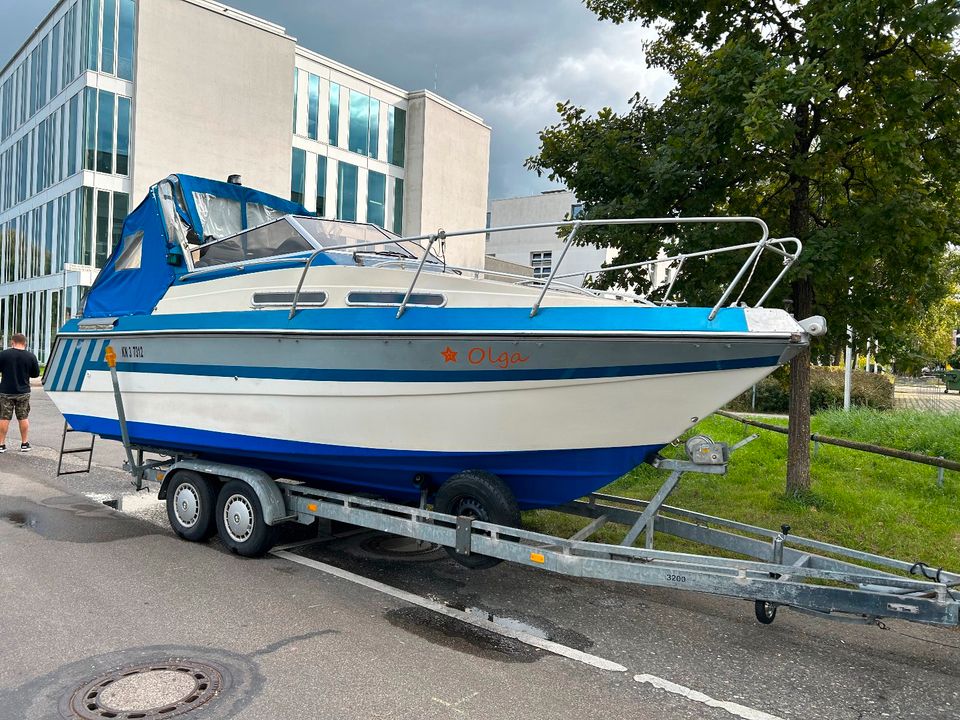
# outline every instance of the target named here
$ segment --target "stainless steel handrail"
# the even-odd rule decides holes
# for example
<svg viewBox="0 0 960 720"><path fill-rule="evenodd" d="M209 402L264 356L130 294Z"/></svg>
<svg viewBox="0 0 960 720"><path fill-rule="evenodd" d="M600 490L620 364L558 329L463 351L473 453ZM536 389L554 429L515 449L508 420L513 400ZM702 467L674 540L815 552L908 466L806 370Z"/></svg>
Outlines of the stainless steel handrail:
<svg viewBox="0 0 960 720"><path fill-rule="evenodd" d="M660 304L668 302L680 270L686 259L752 248L751 252L708 315L708 320L713 320L735 289L759 259L765 249L769 249L784 258L784 267L755 306L761 305L780 282L802 251L802 243L796 238L784 238L770 239L768 227L762 219L748 216L716 217L703 216L680 218L634 218L591 220L569 220L457 231L439 231L435 233L362 243L353 243L322 248L315 251L306 259L292 302L289 318L295 317L300 292L313 261L321 254L332 251L357 249L390 243L429 241L396 315L398 319L402 316L434 244L439 240L463 236L545 228L572 227L559 257L530 312L531 319L537 314L547 292L555 281L565 277L577 276L584 273L560 275L559 269L580 228L587 226L642 225L719 224L744 223L755 224L761 228L761 238L753 243L747 243L646 261L590 271L587 275L671 261L679 262ZM796 249L791 253L784 248L784 243L792 243ZM485 272L481 269L465 268L474 272Z"/></svg>

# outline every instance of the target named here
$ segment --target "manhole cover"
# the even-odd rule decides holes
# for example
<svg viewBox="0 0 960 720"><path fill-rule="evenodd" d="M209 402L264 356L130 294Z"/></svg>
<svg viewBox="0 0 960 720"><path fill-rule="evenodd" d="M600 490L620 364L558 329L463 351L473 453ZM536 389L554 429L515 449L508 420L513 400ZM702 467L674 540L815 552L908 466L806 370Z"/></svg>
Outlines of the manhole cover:
<svg viewBox="0 0 960 720"><path fill-rule="evenodd" d="M441 547L433 543L400 536L388 535L376 535L363 541L360 545L361 550L372 555L402 560L429 560L438 559L445 556Z"/></svg>
<svg viewBox="0 0 960 720"><path fill-rule="evenodd" d="M180 716L202 706L217 695L223 685L223 671L211 664L192 661L171 660L161 662L131 666L115 670L86 683L71 695L69 707L75 717L90 720L114 719L121 720L150 720Z"/></svg>

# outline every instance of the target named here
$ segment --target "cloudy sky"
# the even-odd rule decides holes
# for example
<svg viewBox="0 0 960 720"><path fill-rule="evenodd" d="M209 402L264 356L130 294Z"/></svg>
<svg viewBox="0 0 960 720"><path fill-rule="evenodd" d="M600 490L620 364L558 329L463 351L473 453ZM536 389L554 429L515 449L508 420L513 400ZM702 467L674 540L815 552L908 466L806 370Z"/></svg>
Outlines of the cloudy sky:
<svg viewBox="0 0 960 720"><path fill-rule="evenodd" d="M431 89L482 117L492 128L490 199L535 193L550 187L550 183L523 168L523 160L538 150L537 131L556 121L555 103L570 100L593 111L607 105L622 111L633 93L638 91L657 102L671 86L668 76L645 67L641 45L649 32L637 26L601 23L577 0L353 0L349 3L312 0L229 0L225 3L282 25L302 45L407 90ZM4 63L53 5L53 0L0 0L0 62Z"/></svg>

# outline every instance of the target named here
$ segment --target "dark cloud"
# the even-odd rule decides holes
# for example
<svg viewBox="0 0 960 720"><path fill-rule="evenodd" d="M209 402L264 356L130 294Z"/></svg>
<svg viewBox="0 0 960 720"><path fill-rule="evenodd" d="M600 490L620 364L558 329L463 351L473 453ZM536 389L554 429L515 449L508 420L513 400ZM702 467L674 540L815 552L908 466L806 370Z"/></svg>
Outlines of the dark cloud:
<svg viewBox="0 0 960 720"><path fill-rule="evenodd" d="M280 24L305 47L408 90L431 89L481 116L492 128L490 198L539 192L551 184L523 169L523 160L538 149L537 131L556 121L555 103L569 99L592 110L608 105L621 110L635 91L659 100L669 87L669 77L645 68L641 46L647 32L635 25L619 26L599 22L578 0L393 0L354 0L350 3L310 0L230 0L229 5ZM0 56L9 57L53 4L0 0L4 22L0 30Z"/></svg>

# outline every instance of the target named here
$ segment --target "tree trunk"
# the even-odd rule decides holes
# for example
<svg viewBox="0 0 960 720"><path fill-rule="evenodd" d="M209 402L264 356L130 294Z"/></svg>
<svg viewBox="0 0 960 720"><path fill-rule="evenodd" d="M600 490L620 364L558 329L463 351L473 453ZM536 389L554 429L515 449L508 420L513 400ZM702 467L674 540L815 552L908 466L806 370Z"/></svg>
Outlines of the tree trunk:
<svg viewBox="0 0 960 720"><path fill-rule="evenodd" d="M786 489L787 495L795 495L809 491L811 483L810 474L810 351L808 347L791 360L790 370L789 426ZM790 178L793 192L789 208L788 223L791 234L803 241L807 240L811 223L810 202L810 178L802 175L794 175ZM807 277L792 282L793 306L796 319L801 319L811 316L813 308L813 288L811 279ZM796 157L805 157L810 147L810 108L806 103L798 105L795 117L797 137L792 150Z"/></svg>
<svg viewBox="0 0 960 720"><path fill-rule="evenodd" d="M810 438L811 434L810 411L810 351L809 346L791 360L790 369L789 424L786 490L788 495L796 495L808 491L811 485L810 472ZM813 288L810 279L801 279L792 284L795 315L798 319L812 315Z"/></svg>

